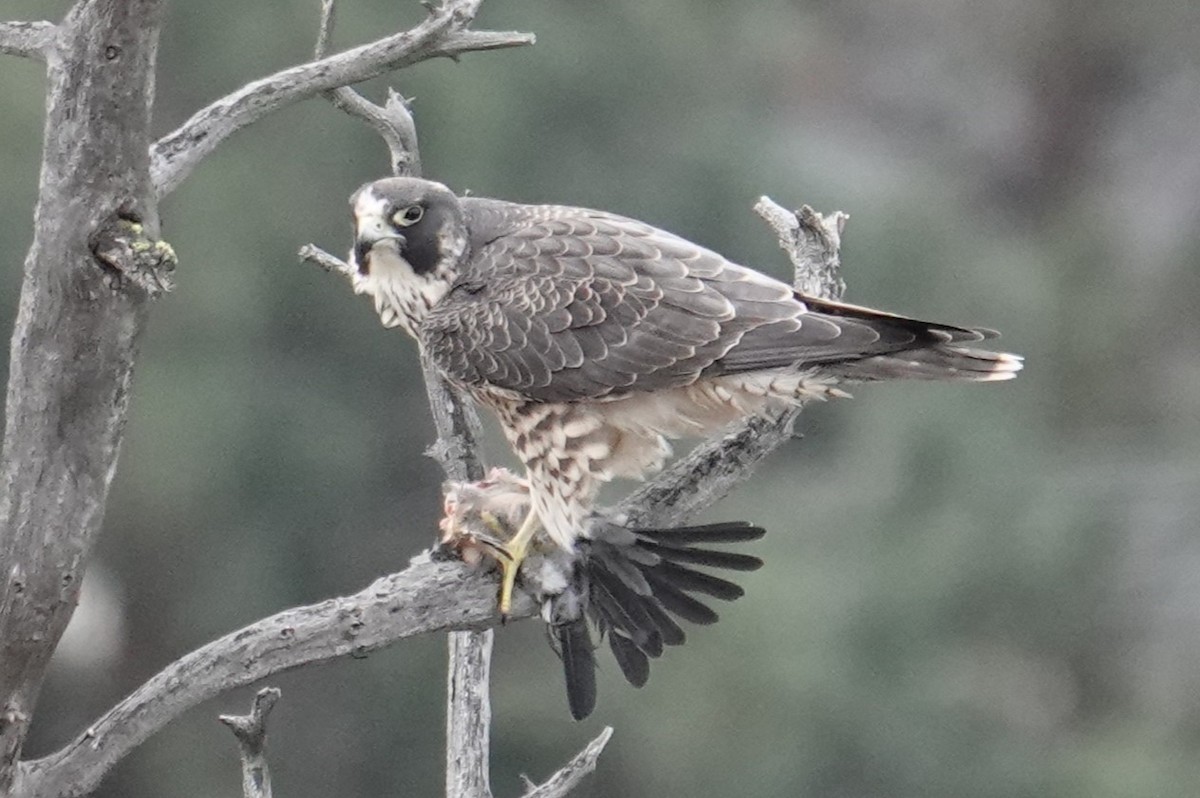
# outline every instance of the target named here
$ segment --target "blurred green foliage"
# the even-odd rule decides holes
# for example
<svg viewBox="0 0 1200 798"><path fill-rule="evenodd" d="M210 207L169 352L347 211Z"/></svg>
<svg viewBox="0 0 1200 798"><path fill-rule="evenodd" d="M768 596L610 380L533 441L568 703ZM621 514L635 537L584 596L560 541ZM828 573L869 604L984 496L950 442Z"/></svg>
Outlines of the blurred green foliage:
<svg viewBox="0 0 1200 798"><path fill-rule="evenodd" d="M481 195L597 206L646 219L783 277L788 266L750 207L758 195L851 213L843 255L851 300L941 320L997 327L1029 366L1017 382L994 386L862 386L855 401L811 408L802 419L804 435L710 515L767 525L766 569L745 579L749 594L655 666L649 686L635 692L607 664L598 713L581 726L569 722L555 658L532 622L499 631L494 679L494 784L499 795L519 795L518 774L545 775L608 723L618 730L584 796L1194 796L1200 780L1200 579L1200 355L1200 145L1200 65L1196 60L1200 7L1183 0L1134 5L1115 0L690 3L682 0L490 0L477 26L534 31L537 47L420 65L364 87L377 98L388 83L415 97L426 175ZM309 240L337 252L349 245L347 195L387 163L371 132L320 101L309 101L234 136L163 204L163 233L181 256L177 292L158 303L142 349L128 434L90 584L103 574L116 609L92 621L112 650L65 645L42 699L31 756L53 749L167 662L218 635L287 606L356 590L429 544L440 505L438 468L421 453L431 439L414 349L336 279L296 260L295 249ZM429 637L370 657L284 675L270 740L276 790L284 796L437 795L442 769L444 643ZM171 2L162 42L156 125L166 133L206 101L310 55L318 0ZM100 796L231 796L239 791L235 746L214 715L247 707L249 689L193 710L116 768ZM39 166L43 80L40 66L7 57L0 68L0 243L4 325L14 315ZM361 0L341 8L338 46L356 44L420 19L418 3ZM56 18L68 2L8 0L5 17Z"/></svg>

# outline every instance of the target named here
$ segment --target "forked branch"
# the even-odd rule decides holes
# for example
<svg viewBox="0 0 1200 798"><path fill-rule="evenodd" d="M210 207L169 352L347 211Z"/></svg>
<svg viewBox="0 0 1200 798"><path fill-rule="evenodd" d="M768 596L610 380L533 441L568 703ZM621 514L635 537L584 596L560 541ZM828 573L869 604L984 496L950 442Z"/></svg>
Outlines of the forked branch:
<svg viewBox="0 0 1200 798"><path fill-rule="evenodd" d="M535 785L531 782L527 782L527 790L521 798L562 798L567 795L589 774L596 769L599 757L605 748L613 733L613 727L605 727L600 734L562 768L540 785Z"/></svg>
<svg viewBox="0 0 1200 798"><path fill-rule="evenodd" d="M242 766L244 798L272 798L272 791L269 767L265 755L266 725L269 714L282 693L276 688L264 688L256 694L250 714L241 716L223 715L218 719L231 729L238 741Z"/></svg>
<svg viewBox="0 0 1200 798"><path fill-rule="evenodd" d="M158 196L163 197L177 187L196 165L234 132L292 103L422 61L441 56L454 57L468 52L524 46L535 42L532 34L513 32L475 31L468 29L483 0L447 0L433 7L429 16L416 27L340 53L280 71L251 83L201 109L176 130L160 139L151 149L151 168Z"/></svg>
<svg viewBox="0 0 1200 798"><path fill-rule="evenodd" d="M391 170L394 175L419 176L421 172L418 141L409 101L390 88L385 105L381 106L374 104L348 86L343 86L324 93L326 97L338 108L364 122L380 136L389 150ZM336 18L337 0L322 0L320 25L313 57L320 59L326 56L331 44Z"/></svg>

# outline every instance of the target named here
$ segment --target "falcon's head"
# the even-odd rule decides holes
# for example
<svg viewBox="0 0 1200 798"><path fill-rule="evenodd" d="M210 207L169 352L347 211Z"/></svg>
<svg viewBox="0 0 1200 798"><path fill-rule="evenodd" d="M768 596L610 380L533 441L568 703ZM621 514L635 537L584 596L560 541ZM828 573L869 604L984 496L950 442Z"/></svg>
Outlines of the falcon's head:
<svg viewBox="0 0 1200 798"><path fill-rule="evenodd" d="M442 184L414 178L388 178L364 185L351 198L355 227L355 243L351 258L355 291L371 295L382 323L388 327L400 325L413 336L425 314L449 289L457 275L459 264L466 253L468 242L463 213L458 198Z"/></svg>

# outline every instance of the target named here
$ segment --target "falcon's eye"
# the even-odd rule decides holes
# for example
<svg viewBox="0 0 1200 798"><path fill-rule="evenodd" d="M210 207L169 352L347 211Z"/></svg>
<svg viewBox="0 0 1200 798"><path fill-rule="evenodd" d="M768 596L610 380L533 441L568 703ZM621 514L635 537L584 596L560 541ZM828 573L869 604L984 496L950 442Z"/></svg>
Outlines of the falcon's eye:
<svg viewBox="0 0 1200 798"><path fill-rule="evenodd" d="M399 227L407 227L417 223L422 219L425 210L419 205L410 205L394 214L392 218L394 224Z"/></svg>

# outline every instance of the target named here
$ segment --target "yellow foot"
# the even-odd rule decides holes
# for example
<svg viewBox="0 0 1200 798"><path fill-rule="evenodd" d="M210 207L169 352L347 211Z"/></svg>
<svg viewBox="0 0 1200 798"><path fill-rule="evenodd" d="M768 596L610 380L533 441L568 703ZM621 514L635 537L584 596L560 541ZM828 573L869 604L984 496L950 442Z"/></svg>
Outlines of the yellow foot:
<svg viewBox="0 0 1200 798"><path fill-rule="evenodd" d="M521 565L528 554L531 542L539 524L536 514L530 511L515 536L503 545L503 551L506 556L497 559L502 573L499 606L502 622L506 622L511 613L515 582Z"/></svg>

